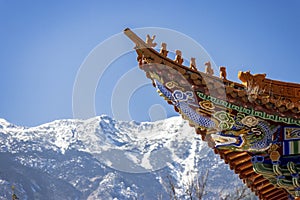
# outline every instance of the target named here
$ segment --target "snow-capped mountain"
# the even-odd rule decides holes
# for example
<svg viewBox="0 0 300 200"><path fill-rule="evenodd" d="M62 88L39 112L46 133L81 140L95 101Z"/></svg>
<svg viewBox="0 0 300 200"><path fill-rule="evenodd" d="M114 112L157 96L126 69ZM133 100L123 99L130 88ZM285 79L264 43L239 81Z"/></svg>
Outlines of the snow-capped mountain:
<svg viewBox="0 0 300 200"><path fill-rule="evenodd" d="M207 146L187 123L179 117L175 117L155 122L132 122L117 121L105 115L86 120L59 120L31 128L16 126L0 118L0 199L10 199L12 194L11 186L15 185L15 193L21 199L101 199L105 200L142 199L190 199L187 192L192 182L201 182L203 176L208 173L206 185L204 199L221 199L221 197L231 193L237 188L242 188L242 182ZM175 188L172 192L172 184Z"/></svg>

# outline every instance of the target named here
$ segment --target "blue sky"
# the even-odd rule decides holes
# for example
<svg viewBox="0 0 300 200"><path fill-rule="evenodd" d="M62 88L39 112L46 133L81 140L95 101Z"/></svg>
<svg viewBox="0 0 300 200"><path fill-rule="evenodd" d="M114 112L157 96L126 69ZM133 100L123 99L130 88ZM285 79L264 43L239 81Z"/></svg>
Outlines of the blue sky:
<svg viewBox="0 0 300 200"><path fill-rule="evenodd" d="M300 1L295 0L285 1L261 1L257 0L247 1L240 0L232 1L137 1L18 1L0 0L0 62L0 89L1 93L0 108L0 117L19 125L32 126L58 119L73 117L72 108L72 97L73 87L78 70L85 59L96 46L113 35L121 32L124 28L159 27L176 30L187 35L195 40L204 47L218 66L222 65L227 66L228 78L235 81L238 70L250 70L254 73L266 73L269 78L295 82L299 82L300 22ZM129 54L121 57L107 73L99 83L95 98L97 115L104 114L112 115L110 106L111 90L118 79L135 65L135 55ZM149 120L148 109L152 104L161 103L167 108L168 117L174 115L173 108L165 105L152 87L146 86L141 88L131 97L129 108L133 119L138 121Z"/></svg>

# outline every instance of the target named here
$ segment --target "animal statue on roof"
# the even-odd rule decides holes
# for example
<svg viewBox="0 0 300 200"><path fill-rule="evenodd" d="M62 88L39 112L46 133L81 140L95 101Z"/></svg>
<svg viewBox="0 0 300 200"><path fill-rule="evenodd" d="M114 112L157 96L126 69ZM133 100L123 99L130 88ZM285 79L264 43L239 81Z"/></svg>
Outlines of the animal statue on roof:
<svg viewBox="0 0 300 200"><path fill-rule="evenodd" d="M249 86L253 87L257 86L261 88L262 86L262 84L266 76L266 74L256 74L252 75L250 72L250 71L245 72L239 71L238 73L238 77L242 82L245 86L249 87Z"/></svg>
<svg viewBox="0 0 300 200"><path fill-rule="evenodd" d="M190 60L190 69L197 71L195 58L193 56Z"/></svg>
<svg viewBox="0 0 300 200"><path fill-rule="evenodd" d="M228 80L227 79L226 67L222 66L220 68L220 78L224 80Z"/></svg>
<svg viewBox="0 0 300 200"><path fill-rule="evenodd" d="M214 71L211 66L211 64L208 60L208 62L205 62L204 66L205 64L205 73L209 75L214 75Z"/></svg>
<svg viewBox="0 0 300 200"><path fill-rule="evenodd" d="M147 34L146 39L146 44L150 47L154 47L158 44L156 43L153 42L156 36L154 34L151 38L149 34Z"/></svg>

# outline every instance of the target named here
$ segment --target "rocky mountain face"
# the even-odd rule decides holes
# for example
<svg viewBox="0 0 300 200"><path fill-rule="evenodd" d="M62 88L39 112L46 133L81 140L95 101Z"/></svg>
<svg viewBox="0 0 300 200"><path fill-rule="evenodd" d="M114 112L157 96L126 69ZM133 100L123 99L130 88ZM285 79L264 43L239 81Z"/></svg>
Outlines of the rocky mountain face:
<svg viewBox="0 0 300 200"><path fill-rule="evenodd" d="M46 199L61 200L70 199L97 199L110 200L141 199L145 200L166 199L196 199L197 193L195 189L196 183L202 184L206 179L205 190L202 199L221 199L230 194L230 199L234 199L236 194L235 190L244 187L240 179L223 162L200 138L188 124L179 117L175 117L155 122L132 122L117 121L105 115L86 120L60 120L34 127L21 127L12 124L0 118L0 199L11 199L12 193L11 186L15 185L15 193L21 200ZM244 199L253 199L253 194L246 190L247 195Z"/></svg>

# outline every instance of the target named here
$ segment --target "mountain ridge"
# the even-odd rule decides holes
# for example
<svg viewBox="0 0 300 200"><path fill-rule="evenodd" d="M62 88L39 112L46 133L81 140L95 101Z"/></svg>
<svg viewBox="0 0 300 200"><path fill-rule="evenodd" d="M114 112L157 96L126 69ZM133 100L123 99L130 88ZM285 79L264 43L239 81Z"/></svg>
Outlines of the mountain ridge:
<svg viewBox="0 0 300 200"><path fill-rule="evenodd" d="M242 182L228 168L218 156L213 153L188 124L188 122L183 120L179 117L175 117L154 122L117 121L104 114L87 120L67 119L55 121L33 127L25 127L13 125L4 119L0 119L0 186L5 189L0 191L0 199L8 198L11 194L10 185L16 185L16 193L20 199L69 199L157 199L159 195L164 199L170 199L170 194L167 177L171 177L176 187L177 194L180 199L188 199L184 188L192 181L205 174L209 169L208 185L206 199L217 199L221 192L227 194L235 187L242 187ZM233 188L227 188L226 183L230 182ZM225 180L223 174L230 174Z"/></svg>

